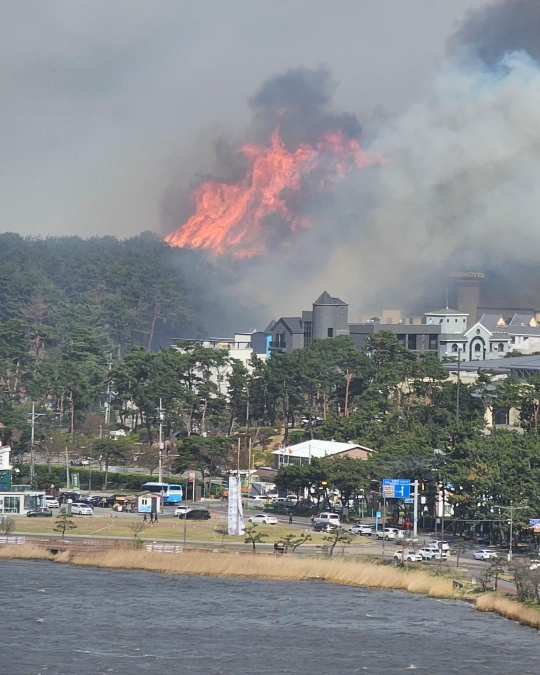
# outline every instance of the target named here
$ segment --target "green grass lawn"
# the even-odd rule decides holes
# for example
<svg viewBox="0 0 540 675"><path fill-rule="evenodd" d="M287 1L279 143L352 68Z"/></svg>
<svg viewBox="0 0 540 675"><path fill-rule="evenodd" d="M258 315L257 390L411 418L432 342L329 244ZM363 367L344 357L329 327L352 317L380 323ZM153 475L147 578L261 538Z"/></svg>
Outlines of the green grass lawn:
<svg viewBox="0 0 540 675"><path fill-rule="evenodd" d="M140 514L130 518L119 518L71 516L77 528L66 533L79 536L133 537L133 532L129 524L136 522L141 522ZM157 525L147 524L139 536L145 540L162 539L175 539L182 540L184 536L184 521L177 519L162 519ZM226 525L226 518L213 518L208 521L187 521L186 526L187 540L192 541L209 541L221 543L222 535L215 531L216 527ZM54 534L55 518L47 519L38 519L22 517L14 517L16 524L15 530L20 533L43 534ZM268 535L262 542L272 544L288 534L293 534L297 536L302 533L302 529L279 524L275 526L262 524L257 526L257 531ZM311 545L320 545L324 544L323 534L310 532L312 538ZM243 537L232 537L226 535L223 543L243 541ZM364 543L355 537L354 544Z"/></svg>

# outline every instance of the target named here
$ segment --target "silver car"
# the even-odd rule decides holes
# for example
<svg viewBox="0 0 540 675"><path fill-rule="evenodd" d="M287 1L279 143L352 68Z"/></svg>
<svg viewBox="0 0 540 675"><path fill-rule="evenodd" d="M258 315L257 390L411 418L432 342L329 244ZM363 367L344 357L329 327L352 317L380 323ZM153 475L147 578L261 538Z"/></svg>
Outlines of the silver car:
<svg viewBox="0 0 540 675"><path fill-rule="evenodd" d="M71 513L75 515L93 515L93 509L89 504L79 503L76 502L71 504Z"/></svg>

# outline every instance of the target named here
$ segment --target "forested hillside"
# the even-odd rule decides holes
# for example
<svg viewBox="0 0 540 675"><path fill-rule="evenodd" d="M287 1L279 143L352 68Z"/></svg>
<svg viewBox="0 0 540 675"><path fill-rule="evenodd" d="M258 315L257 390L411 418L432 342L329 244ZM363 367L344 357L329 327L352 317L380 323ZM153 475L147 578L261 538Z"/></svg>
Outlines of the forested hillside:
<svg viewBox="0 0 540 675"><path fill-rule="evenodd" d="M148 350L170 345L170 336L196 336L206 330L199 320L200 307L192 299L179 260L179 254L150 234L122 241L109 237L84 240L77 237L25 239L14 233L0 234L0 321L23 319L33 326L44 326L44 335L62 343L76 330L86 329L101 337L115 357L119 358L134 346L143 346Z"/></svg>

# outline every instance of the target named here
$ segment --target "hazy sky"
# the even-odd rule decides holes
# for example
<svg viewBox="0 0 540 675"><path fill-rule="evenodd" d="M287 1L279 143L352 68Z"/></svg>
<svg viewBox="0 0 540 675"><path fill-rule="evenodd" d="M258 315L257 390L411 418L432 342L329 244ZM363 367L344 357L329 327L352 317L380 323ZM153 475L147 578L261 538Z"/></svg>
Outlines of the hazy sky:
<svg viewBox="0 0 540 675"><path fill-rule="evenodd" d="M210 160L211 141L218 131L240 134L251 118L246 101L265 79L288 68L326 66L339 84L334 101L337 109L352 112L368 123L374 109L394 115L404 113L429 91L447 40L469 9L489 4L489 0L255 0L85 0L1 0L0 7L0 123L2 138L0 158L0 231L14 231L26 235L133 235L145 230L163 232L162 200L173 184L180 189Z"/></svg>

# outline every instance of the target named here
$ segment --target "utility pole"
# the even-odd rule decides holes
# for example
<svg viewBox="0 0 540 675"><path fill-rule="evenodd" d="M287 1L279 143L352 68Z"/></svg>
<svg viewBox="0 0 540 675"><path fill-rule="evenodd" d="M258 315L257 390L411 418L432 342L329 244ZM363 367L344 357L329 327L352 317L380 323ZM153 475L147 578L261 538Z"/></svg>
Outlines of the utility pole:
<svg viewBox="0 0 540 675"><path fill-rule="evenodd" d="M414 492L413 515L413 535L416 539L418 532L418 506L419 488L419 484L418 480L414 480Z"/></svg>
<svg viewBox="0 0 540 675"><path fill-rule="evenodd" d="M30 413L31 431L30 454L30 484L33 488L34 484L35 472L35 453L34 449L35 435L35 421L36 417L43 415L45 413L35 413L35 404L36 403L32 402L32 412Z"/></svg>
<svg viewBox="0 0 540 675"><path fill-rule="evenodd" d="M384 561L385 555L385 539L386 535L385 531L386 515L386 497L384 494L384 488L383 491L383 520L382 529L383 533L382 544L382 557Z"/></svg>
<svg viewBox="0 0 540 675"><path fill-rule="evenodd" d="M162 461L163 439L163 429L164 411L162 407L162 400L160 397L159 402L159 406L158 410L159 414L159 437L158 474L158 482L161 483L163 482L163 470Z"/></svg>
<svg viewBox="0 0 540 675"><path fill-rule="evenodd" d="M70 482L69 461L68 450L67 445L65 449L66 455L66 490L69 491L70 489Z"/></svg>
<svg viewBox="0 0 540 675"><path fill-rule="evenodd" d="M458 348L458 369L457 378L456 401L456 428L459 423L459 417L460 395L460 376L461 350L462 349Z"/></svg>
<svg viewBox="0 0 540 675"><path fill-rule="evenodd" d="M111 385L109 380L107 387L107 399L105 407L105 424L109 426L110 420L110 414L111 392ZM112 368L112 354L111 352L109 362L107 363L109 372Z"/></svg>
<svg viewBox="0 0 540 675"><path fill-rule="evenodd" d="M527 506L516 506L512 505L508 506L503 506L495 505L495 507L501 509L510 511L510 518L509 523L510 527L509 534L509 548L508 561L511 562L513 555L513 520L513 512L516 510L520 510L528 508Z"/></svg>

